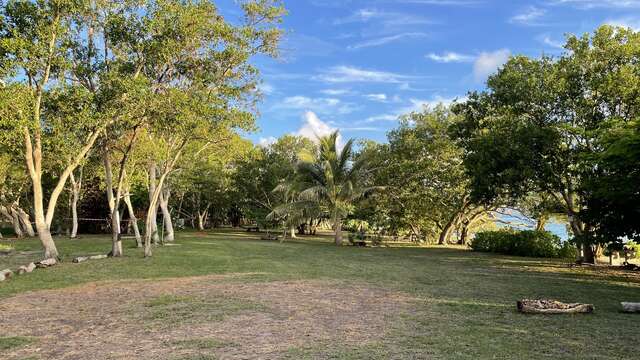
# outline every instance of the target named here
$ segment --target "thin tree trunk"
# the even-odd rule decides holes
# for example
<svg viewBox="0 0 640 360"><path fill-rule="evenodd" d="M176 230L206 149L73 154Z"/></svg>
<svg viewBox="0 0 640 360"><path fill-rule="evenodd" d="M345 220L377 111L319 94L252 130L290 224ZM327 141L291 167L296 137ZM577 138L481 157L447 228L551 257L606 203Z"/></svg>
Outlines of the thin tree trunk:
<svg viewBox="0 0 640 360"><path fill-rule="evenodd" d="M160 206L163 216L164 221L165 231L164 241L168 242L172 242L175 240L174 231L173 225L170 212L168 206L170 195L170 189L166 188L160 192L160 201L159 199Z"/></svg>
<svg viewBox="0 0 640 360"><path fill-rule="evenodd" d="M113 191L113 175L110 157L110 150L108 146L105 146L103 153L103 163L105 171L106 194L110 211L110 216L112 232L112 249L110 255L114 257L119 257L123 255L123 251L120 230L120 216L119 211Z"/></svg>
<svg viewBox="0 0 640 360"><path fill-rule="evenodd" d="M335 245L339 246L342 245L343 240L342 233L342 219L338 218L337 218L335 222Z"/></svg>
<svg viewBox="0 0 640 360"><path fill-rule="evenodd" d="M200 231L204 231L205 230L205 226L208 215L208 209L203 212L198 211L197 218L198 216L198 228Z"/></svg>
<svg viewBox="0 0 640 360"><path fill-rule="evenodd" d="M4 206L0 206L0 213L5 216L6 219L11 222L12 226L13 226L15 235L19 238L21 238L24 236L20 222L19 218L16 216L15 212L11 209Z"/></svg>
<svg viewBox="0 0 640 360"><path fill-rule="evenodd" d="M297 238L296 234L296 230L295 226L291 225L290 228L290 234L292 239L293 239Z"/></svg>
<svg viewBox="0 0 640 360"><path fill-rule="evenodd" d="M157 184L156 185L157 177L157 164L154 162L152 162L149 167L149 205L147 220L145 223L145 237L147 236L146 233L149 233L154 244L159 244L159 237L157 225L157 210L158 206L157 201L153 205L153 197L156 192Z"/></svg>
<svg viewBox="0 0 640 360"><path fill-rule="evenodd" d="M142 248L143 244L142 243L142 239L137 222L137 221L128 190L123 198L128 210L129 218L132 229L133 228L136 240L136 244L138 248Z"/></svg>
<svg viewBox="0 0 640 360"><path fill-rule="evenodd" d="M73 173L73 171L70 175L71 186L72 194L71 208L72 212L72 228L70 236L72 238L77 238L78 224L78 216L77 207L80 197L80 193L82 185L83 169L84 168L80 167L80 172L79 177L77 182Z"/></svg>

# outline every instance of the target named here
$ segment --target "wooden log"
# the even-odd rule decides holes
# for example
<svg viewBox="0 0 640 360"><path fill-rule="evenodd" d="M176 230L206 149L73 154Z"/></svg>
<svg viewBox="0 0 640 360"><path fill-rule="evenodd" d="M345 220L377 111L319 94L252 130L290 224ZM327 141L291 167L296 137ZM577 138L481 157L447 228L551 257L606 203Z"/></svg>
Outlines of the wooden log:
<svg viewBox="0 0 640 360"><path fill-rule="evenodd" d="M35 264L37 268L44 268L56 265L57 264L57 260L54 258L49 258L36 263L37 264Z"/></svg>
<svg viewBox="0 0 640 360"><path fill-rule="evenodd" d="M20 275L27 273L31 273L36 267L35 263L30 263L30 264L22 266L18 269L17 273Z"/></svg>
<svg viewBox="0 0 640 360"><path fill-rule="evenodd" d="M95 260L104 259L108 257L108 255L101 254L103 255L84 256L77 257L72 260L73 263L79 263L84 262L90 260Z"/></svg>
<svg viewBox="0 0 640 360"><path fill-rule="evenodd" d="M524 299L517 302L517 308L519 312L533 314L560 314L583 313L592 313L595 309L592 304L568 303L564 303L553 300L534 300Z"/></svg>
<svg viewBox="0 0 640 360"><path fill-rule="evenodd" d="M640 313L640 303L622 302L621 303L622 307L622 311L626 313Z"/></svg>
<svg viewBox="0 0 640 360"><path fill-rule="evenodd" d="M13 276L13 271L10 270L10 269L7 269L0 271L0 281L4 281L4 280L8 279Z"/></svg>

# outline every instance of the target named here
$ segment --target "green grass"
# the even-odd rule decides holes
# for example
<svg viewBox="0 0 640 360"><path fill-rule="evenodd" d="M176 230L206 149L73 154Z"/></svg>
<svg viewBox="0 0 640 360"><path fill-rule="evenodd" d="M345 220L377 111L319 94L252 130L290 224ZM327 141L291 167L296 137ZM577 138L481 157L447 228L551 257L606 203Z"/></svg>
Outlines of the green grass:
<svg viewBox="0 0 640 360"><path fill-rule="evenodd" d="M15 337L0 337L0 350L9 350L25 346L32 343L34 341L30 338L26 337L17 336Z"/></svg>
<svg viewBox="0 0 640 360"><path fill-rule="evenodd" d="M330 238L317 237L283 244L256 240L258 235L239 232L224 231L203 235L192 233L179 234L176 246L156 248L152 258L144 259L140 250L131 247L133 241L128 241L124 258L93 261L80 264L63 263L52 268L17 277L0 285L0 298L31 290L64 287L92 281L124 279L149 279L217 274L248 273L252 275L234 277L233 281L330 280L339 284L356 282L408 293L416 299L416 310L395 322L390 333L380 341L351 347L328 343L326 347L291 349L291 358L383 359L388 358L520 359L636 359L640 354L640 316L621 314L619 309L621 301L640 301L640 279L588 270L575 270L556 260L529 259L477 253L451 248L363 248L330 246ZM597 309L593 315L543 316L527 316L515 312L515 301L522 298L551 298L563 301L593 303ZM223 307L212 316L240 311L254 304L241 304L240 309L224 307L234 303L228 299L165 298L149 299L147 313L149 317L164 316L171 308L185 306L187 319L197 306L208 308ZM85 237L78 240L59 239L57 243L64 259L69 261L73 256L109 252L109 242L106 237ZM37 255L19 253L38 249L37 239L14 241L17 254L6 258L0 256L0 270L17 262L21 265Z"/></svg>
<svg viewBox="0 0 640 360"><path fill-rule="evenodd" d="M191 296L162 295L144 303L143 319L149 322L164 324L168 326L173 326L176 324L197 322L198 321L218 321L222 320L226 317L250 310L263 312L267 310L263 306L244 299L237 299L226 297L206 298Z"/></svg>

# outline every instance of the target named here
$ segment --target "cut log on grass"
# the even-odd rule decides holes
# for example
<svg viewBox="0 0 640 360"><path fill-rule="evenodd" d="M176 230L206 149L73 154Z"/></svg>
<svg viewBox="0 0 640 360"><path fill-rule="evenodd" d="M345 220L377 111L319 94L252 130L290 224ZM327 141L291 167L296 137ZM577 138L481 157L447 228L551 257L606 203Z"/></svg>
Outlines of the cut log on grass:
<svg viewBox="0 0 640 360"><path fill-rule="evenodd" d="M44 268L56 265L57 264L57 260L54 258L50 258L41 261L35 264L37 268Z"/></svg>
<svg viewBox="0 0 640 360"><path fill-rule="evenodd" d="M84 262L90 260L94 260L105 259L109 256L107 255L95 255L91 256L83 256L74 258L73 261L75 263L79 263Z"/></svg>
<svg viewBox="0 0 640 360"><path fill-rule="evenodd" d="M626 313L640 313L640 303L623 302L621 303L622 307L622 311Z"/></svg>
<svg viewBox="0 0 640 360"><path fill-rule="evenodd" d="M517 302L517 308L520 313L541 314L560 314L583 313L592 313L595 307L591 304L569 303L564 303L553 300L534 300L524 299Z"/></svg>
<svg viewBox="0 0 640 360"><path fill-rule="evenodd" d="M0 281L4 281L4 280L8 279L13 276L13 272L9 269L4 270L0 271Z"/></svg>
<svg viewBox="0 0 640 360"><path fill-rule="evenodd" d="M27 273L31 273L36 267L35 263L31 263L27 265L25 265L20 267L17 272L19 275Z"/></svg>

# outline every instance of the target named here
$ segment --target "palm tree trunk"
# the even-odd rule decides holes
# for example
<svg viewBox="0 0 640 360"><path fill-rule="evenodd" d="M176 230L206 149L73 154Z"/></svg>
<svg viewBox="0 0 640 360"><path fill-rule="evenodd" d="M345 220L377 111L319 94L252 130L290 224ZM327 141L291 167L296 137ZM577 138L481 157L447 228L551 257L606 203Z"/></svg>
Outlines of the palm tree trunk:
<svg viewBox="0 0 640 360"><path fill-rule="evenodd" d="M342 219L337 218L335 222L335 245L339 246L342 245L343 238L342 237Z"/></svg>

